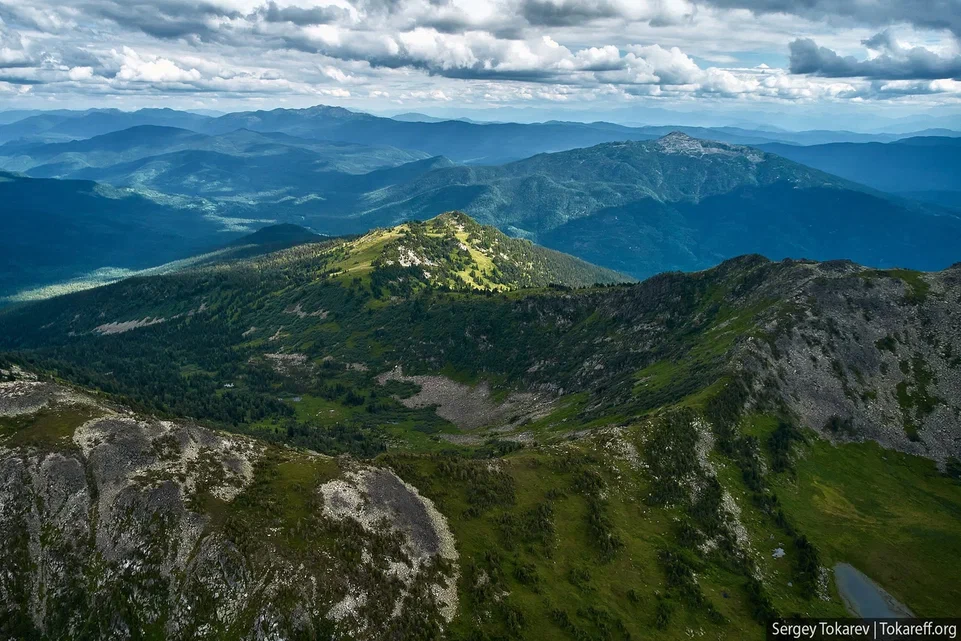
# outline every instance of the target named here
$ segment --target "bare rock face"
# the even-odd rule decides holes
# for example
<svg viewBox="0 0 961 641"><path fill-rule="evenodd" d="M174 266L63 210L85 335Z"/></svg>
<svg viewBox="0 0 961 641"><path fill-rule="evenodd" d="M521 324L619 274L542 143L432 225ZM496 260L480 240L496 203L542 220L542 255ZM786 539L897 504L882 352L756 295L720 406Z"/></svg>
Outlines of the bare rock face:
<svg viewBox="0 0 961 641"><path fill-rule="evenodd" d="M933 275L899 271L877 272L846 263L799 264L793 276L799 280L787 305L770 316L764 329L769 340L754 338L745 343L741 359L754 374L755 393L759 398L774 396L806 426L833 440L873 440L886 447L931 458L942 464L950 457L961 457L961 269L953 268Z"/></svg>
<svg viewBox="0 0 961 641"><path fill-rule="evenodd" d="M0 423L0 638L128 639L152 630L169 639L237 638L274 639L341 634L360 639L399 638L409 626L442 628L456 612L457 553L447 523L430 502L386 469L362 467L318 455L268 447L249 438L221 434L187 423L162 421L94 405L96 417L90 418L91 400L52 383L16 381L0 384L0 407L8 408L7 423ZM54 418L59 426L75 421L68 439L27 439ZM31 402L21 402L28 388Z"/></svg>
<svg viewBox="0 0 961 641"><path fill-rule="evenodd" d="M0 370L0 397L0 417L12 417L36 412L52 404L58 403L93 404L93 400L66 388L50 383L40 381L33 375L14 366L12 370Z"/></svg>
<svg viewBox="0 0 961 641"><path fill-rule="evenodd" d="M389 559L389 570L404 586L400 599L408 595L414 583L440 560L449 564L455 563L458 557L453 538L444 518L436 509L431 501L424 497L389 470L374 468L362 468L347 474L344 478L329 482L320 488L324 498L325 514L336 520L350 519L362 525L365 530L376 532L385 526L391 531L400 534L403 540L401 558ZM457 610L457 573L454 565L454 571L440 574L428 587L440 607L441 617L449 623ZM331 610L330 617L340 620L355 610L357 605L366 600L366 594L351 594L347 603L341 602ZM402 599L394 604L393 612L404 606Z"/></svg>

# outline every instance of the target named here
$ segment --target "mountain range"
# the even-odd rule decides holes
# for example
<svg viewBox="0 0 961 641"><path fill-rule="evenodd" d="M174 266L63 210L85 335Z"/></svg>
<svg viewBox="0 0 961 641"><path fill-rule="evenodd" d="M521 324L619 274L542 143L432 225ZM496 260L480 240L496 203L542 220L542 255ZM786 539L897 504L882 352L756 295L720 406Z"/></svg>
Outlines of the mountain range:
<svg viewBox="0 0 961 641"><path fill-rule="evenodd" d="M218 156L244 158L248 162L267 157L274 158L280 163L286 162L284 155L301 153L287 167L280 165L273 173L291 169L299 163L305 166L304 170L364 173L380 168L398 165L430 157L423 152L407 151L389 147L372 147L348 143L305 140L278 133L258 133L247 130L238 130L215 136L200 134L182 128L142 125L85 139L61 143L8 143L0 147L0 154L4 159L4 169L25 172L35 177L100 178L97 169L105 170L105 175L120 180L125 170L129 175L145 169L137 162L149 158L153 162L176 166L190 162L188 152L193 152L204 161L215 164ZM130 177L128 182L137 182L136 177ZM210 155L210 160L204 159L203 153Z"/></svg>
<svg viewBox="0 0 961 641"><path fill-rule="evenodd" d="M695 139L677 131L652 141L624 141L535 156L500 166L473 166L398 148L323 141L241 129L219 134L200 134L181 129L145 126L66 143L9 143L0 147L0 166L47 177L92 179L111 188L65 179L57 183L10 177L3 185L10 202L47 212L41 216L20 215L0 220L15 268L7 272L6 294L105 268L140 269L216 248L261 224L294 223L328 235L356 234L453 209L461 209L483 223L640 279L669 270L697 271L739 254L758 253L773 258L851 259L870 266L940 270L955 262L961 224L954 210L882 192L754 148ZM873 155L876 175L899 174L906 192L915 187L950 187L955 140L918 138L879 146L893 153ZM79 200L81 211L97 212L94 201L109 192L97 227L90 227L87 243L76 242L74 214L52 223L76 208L75 194L89 194ZM101 238L118 238L136 226L128 255L100 251ZM898 170L899 148L930 159L912 172ZM820 147L785 147L787 155L801 149L816 157ZM32 251L46 234L53 250ZM56 271L43 266L51 255L60 263ZM48 185L55 187L35 201L32 195Z"/></svg>
<svg viewBox="0 0 961 641"><path fill-rule="evenodd" d="M62 110L38 113L0 125L0 143L33 137L50 142L66 141L92 137L137 126L149 125L158 126L174 126L195 130L202 127L209 118L197 114L169 109L143 109L132 112L115 109L92 109L83 111Z"/></svg>
<svg viewBox="0 0 961 641"><path fill-rule="evenodd" d="M385 118L341 108L322 105L305 109L282 109L231 113L216 117L167 109L144 109L132 112L106 109L42 112L0 125L0 144L22 139L56 142L87 138L138 126L170 126L208 134L221 134L243 129L267 133L284 133L296 137L416 150L470 164L502 164L538 153L559 151L614 141L655 139L674 131L681 131L695 137L738 144L760 144L778 142L793 144L820 144L832 142L890 141L917 135L954 136L959 132L944 129L902 134L864 134L824 131L792 132L732 127L643 126L631 127L605 122L584 123L556 121L528 124L507 122L481 123L464 120L407 119Z"/></svg>
<svg viewBox="0 0 961 641"><path fill-rule="evenodd" d="M499 167L451 167L436 169L410 182L379 190L361 199L367 209L354 217L313 218L316 225L347 231L353 225L368 227L426 215L429 211L458 207L484 223L640 278L667 270L700 270L739 254L758 253L777 259L784 257L826 259L847 257L865 264L882 267L907 266L922 269L942 269L956 261L955 240L961 231L959 217L946 211L895 198L753 148L703 141L676 132L655 141L610 143L584 149L541 155Z"/></svg>
<svg viewBox="0 0 961 641"><path fill-rule="evenodd" d="M328 106L229 113L109 109L0 112L0 639L56 640L605 641L769 638L773 620L957 616L961 542L961 133L950 130L864 134L847 131L787 131L721 115L730 127L660 126L677 118L703 124L709 117L642 107L623 120L657 118L632 127L606 122L507 122L536 111L458 111L491 119L485 122L408 113L389 118ZM321 18L271 6L260 24Z"/></svg>

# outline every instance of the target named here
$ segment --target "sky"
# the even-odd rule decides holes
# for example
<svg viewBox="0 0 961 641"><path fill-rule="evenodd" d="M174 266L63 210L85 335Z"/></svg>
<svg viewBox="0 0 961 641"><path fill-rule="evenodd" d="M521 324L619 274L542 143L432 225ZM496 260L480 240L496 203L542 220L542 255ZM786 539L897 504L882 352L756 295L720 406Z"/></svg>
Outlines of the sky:
<svg viewBox="0 0 961 641"><path fill-rule="evenodd" d="M555 118L602 119L636 123L690 119L707 124L766 124L798 128L835 124L849 128L886 126L896 122L961 127L961 0L405 0L15 0L0 0L0 109L114 107L126 109L162 106L229 111L329 104L378 113L418 112L438 115L523 120Z"/></svg>

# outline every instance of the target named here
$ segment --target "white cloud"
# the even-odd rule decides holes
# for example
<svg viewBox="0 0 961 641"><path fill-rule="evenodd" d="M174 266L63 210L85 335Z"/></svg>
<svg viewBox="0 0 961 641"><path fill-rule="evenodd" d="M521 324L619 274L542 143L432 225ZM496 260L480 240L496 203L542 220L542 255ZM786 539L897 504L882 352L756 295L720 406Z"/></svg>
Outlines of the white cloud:
<svg viewBox="0 0 961 641"><path fill-rule="evenodd" d="M9 47L0 47L0 68L5 67L23 66L30 62L30 58L23 49L16 49Z"/></svg>
<svg viewBox="0 0 961 641"><path fill-rule="evenodd" d="M72 94L152 102L163 96L177 100L274 101L325 98L363 108L401 101L504 105L542 103L577 105L631 103L641 100L834 103L869 100L929 105L961 102L957 79L938 77L937 59L954 59L961 49L951 32L901 26L889 40L875 39L877 20L859 22L846 12L843 26L805 11L801 17L764 9L762 0L711 0L706 3L683 0L205 0L17 0L16 7L0 1L0 86L27 88L40 97L69 101ZM858 60L895 59L931 61L927 78L910 78L910 69L894 79L790 74L789 43L799 36Z"/></svg>
<svg viewBox="0 0 961 641"><path fill-rule="evenodd" d="M181 83L194 82L201 79L201 73L195 68L183 69L169 59L155 56L143 57L129 47L124 47L122 53L123 64L116 76L118 80L151 83Z"/></svg>
<svg viewBox="0 0 961 641"><path fill-rule="evenodd" d="M339 83L348 83L353 81L356 79L351 75L346 73L340 69L332 65L326 65L321 68L321 72L327 77Z"/></svg>
<svg viewBox="0 0 961 641"><path fill-rule="evenodd" d="M93 78L93 68L88 66L84 66L82 67L73 67L68 72L69 79L75 81L87 80Z"/></svg>

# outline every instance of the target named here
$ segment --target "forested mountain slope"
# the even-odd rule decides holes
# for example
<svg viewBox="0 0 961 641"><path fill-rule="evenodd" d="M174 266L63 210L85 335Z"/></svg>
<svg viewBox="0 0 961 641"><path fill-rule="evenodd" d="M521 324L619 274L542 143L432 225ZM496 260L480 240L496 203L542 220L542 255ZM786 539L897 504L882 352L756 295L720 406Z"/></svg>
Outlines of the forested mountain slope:
<svg viewBox="0 0 961 641"><path fill-rule="evenodd" d="M5 538L3 582L6 630L102 639L103 612L153 638L259 638L265 629L282 638L316 635L363 639L628 638L764 638L763 622L775 614L842 616L846 612L831 575L836 562L852 563L918 616L949 616L960 595L949 559L961 553L961 440L961 359L958 268L936 273L869 269L847 262L782 261L746 255L697 274L667 273L640 283L576 289L542 284L596 280L597 271L477 227L461 216L447 215L431 222L143 278L0 312L4 386L0 393L0 458L9 484L62 500L6 502L0 528L25 535ZM44 604L47 594L76 599L66 619ZM231 605L194 627L215 593ZM102 590L80 591L65 576L94 581ZM65 558L69 573L33 571ZM128 540L115 537L118 517L137 535ZM24 383L24 369L60 383ZM95 486L100 510L87 512Z"/></svg>
<svg viewBox="0 0 961 641"><path fill-rule="evenodd" d="M358 217L316 220L319 226L379 225L454 207L511 233L640 278L665 271L703 269L743 253L759 253L771 258L851 259L872 266L941 269L956 261L955 243L961 238L961 220L952 212L892 198L842 179L753 148L703 141L676 132L655 141L612 143L554 154L545 154L499 167L456 167L437 169L414 180L372 193L361 202L367 209Z"/></svg>
<svg viewBox="0 0 961 641"><path fill-rule="evenodd" d="M140 269L191 256L224 244L217 241L218 235L233 238L240 234L222 234L223 222L214 215L217 209L202 201L162 196L115 188L86 181L66 181L27 178L20 175L0 172L0 200L3 204L3 214L0 218L0 299L19 291L85 275L102 268L114 268L119 271Z"/></svg>

